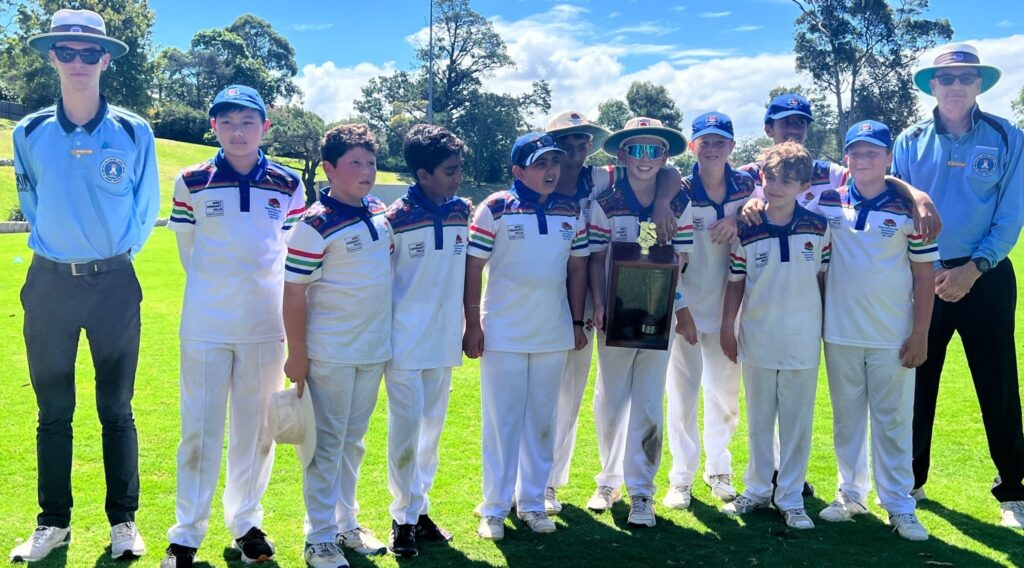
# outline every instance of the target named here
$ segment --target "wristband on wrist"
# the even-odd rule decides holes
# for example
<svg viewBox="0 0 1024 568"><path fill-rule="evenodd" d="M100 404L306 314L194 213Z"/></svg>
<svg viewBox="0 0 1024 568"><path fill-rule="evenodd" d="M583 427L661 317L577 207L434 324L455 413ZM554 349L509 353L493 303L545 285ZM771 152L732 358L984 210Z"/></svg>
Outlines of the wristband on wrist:
<svg viewBox="0 0 1024 568"><path fill-rule="evenodd" d="M585 326L585 322L582 320L573 320L572 322L574 326L578 326L583 327Z"/></svg>

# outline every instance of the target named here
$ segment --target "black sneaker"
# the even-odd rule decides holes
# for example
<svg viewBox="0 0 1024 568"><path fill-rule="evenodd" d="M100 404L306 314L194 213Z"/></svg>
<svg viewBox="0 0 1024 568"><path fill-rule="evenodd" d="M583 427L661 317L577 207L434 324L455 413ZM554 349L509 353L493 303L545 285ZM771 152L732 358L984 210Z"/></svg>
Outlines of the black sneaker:
<svg viewBox="0 0 1024 568"><path fill-rule="evenodd" d="M160 564L160 568L192 568L197 549L172 543L166 548L166 555Z"/></svg>
<svg viewBox="0 0 1024 568"><path fill-rule="evenodd" d="M417 526L410 524L399 524L393 520L392 525L390 543L390 548L395 555L400 557L411 558L417 556L418 552L416 540Z"/></svg>
<svg viewBox="0 0 1024 568"><path fill-rule="evenodd" d="M241 537L234 540L233 547L241 552L241 557L242 561L248 564L265 561L273 557L274 553L274 548L272 543L266 538L266 534L256 527L252 527L246 534Z"/></svg>
<svg viewBox="0 0 1024 568"><path fill-rule="evenodd" d="M805 481L803 486L802 493L802 497L814 497L816 493L814 487L809 482ZM773 472L772 481L772 494L771 501L774 505L774 494L777 487L777 482L778 472L777 470Z"/></svg>
<svg viewBox="0 0 1024 568"><path fill-rule="evenodd" d="M429 541L441 541L448 542L453 539L453 535L448 531L436 525L428 515L424 514L419 516L416 526L416 530L417 536Z"/></svg>

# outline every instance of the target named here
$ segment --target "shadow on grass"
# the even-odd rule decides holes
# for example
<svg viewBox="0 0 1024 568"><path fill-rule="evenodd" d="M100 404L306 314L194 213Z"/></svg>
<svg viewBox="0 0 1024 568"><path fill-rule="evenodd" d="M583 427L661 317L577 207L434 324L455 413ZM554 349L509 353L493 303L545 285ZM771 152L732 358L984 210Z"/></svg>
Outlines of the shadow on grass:
<svg viewBox="0 0 1024 568"><path fill-rule="evenodd" d="M947 508L940 503L932 500L926 500L918 503L918 508L932 513L944 519L965 535L985 545L990 548L1006 554L1010 563L1015 566L1024 566L1024 531L999 526L996 519L997 505L993 503L992 509L993 523L986 523L957 511Z"/></svg>

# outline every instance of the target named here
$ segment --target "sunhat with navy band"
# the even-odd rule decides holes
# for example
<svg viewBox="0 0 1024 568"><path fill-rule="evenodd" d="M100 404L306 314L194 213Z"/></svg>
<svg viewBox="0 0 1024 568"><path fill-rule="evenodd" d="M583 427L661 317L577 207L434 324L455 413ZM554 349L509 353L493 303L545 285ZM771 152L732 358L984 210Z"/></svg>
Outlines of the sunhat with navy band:
<svg viewBox="0 0 1024 568"><path fill-rule="evenodd" d="M556 139L563 136L578 134L589 136L592 143L591 154L600 151L603 143L610 134L608 130L591 122L584 114L577 111L569 110L552 117L545 128L545 133Z"/></svg>
<svg viewBox="0 0 1024 568"><path fill-rule="evenodd" d="M914 75L914 82L921 91L929 95L933 95L930 82L937 70L950 67L967 67L976 69L981 78L980 92L984 93L996 84L1001 76L1001 70L993 66L982 64L977 50L974 46L964 43L953 43L940 47L937 51L932 65L918 70Z"/></svg>
<svg viewBox="0 0 1024 568"><path fill-rule="evenodd" d="M129 51L129 47L124 42L107 36L103 18L95 12L87 10L60 9L52 17L50 27L48 32L30 37L28 41L29 46L45 56L55 43L62 41L84 42L96 44L108 52L113 59L121 57Z"/></svg>
<svg viewBox="0 0 1024 568"><path fill-rule="evenodd" d="M660 139L666 144L668 156L676 156L686 151L687 141L681 132L664 126L660 120L646 117L636 117L628 120L622 129L611 134L605 141L603 147L604 152L612 156L617 156L619 151L629 139L640 137L652 137Z"/></svg>

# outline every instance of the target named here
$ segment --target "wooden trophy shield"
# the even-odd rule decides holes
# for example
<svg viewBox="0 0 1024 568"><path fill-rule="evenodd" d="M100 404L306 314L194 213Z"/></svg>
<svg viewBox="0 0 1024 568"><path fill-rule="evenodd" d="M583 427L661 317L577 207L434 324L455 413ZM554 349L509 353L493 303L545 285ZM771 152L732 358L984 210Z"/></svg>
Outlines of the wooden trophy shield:
<svg viewBox="0 0 1024 568"><path fill-rule="evenodd" d="M642 254L641 246L637 243L613 242L611 246L611 266L608 290L606 324L606 342L607 346L647 349L668 350L671 331L674 300L679 268L674 248L670 245L651 246L647 255Z"/></svg>

